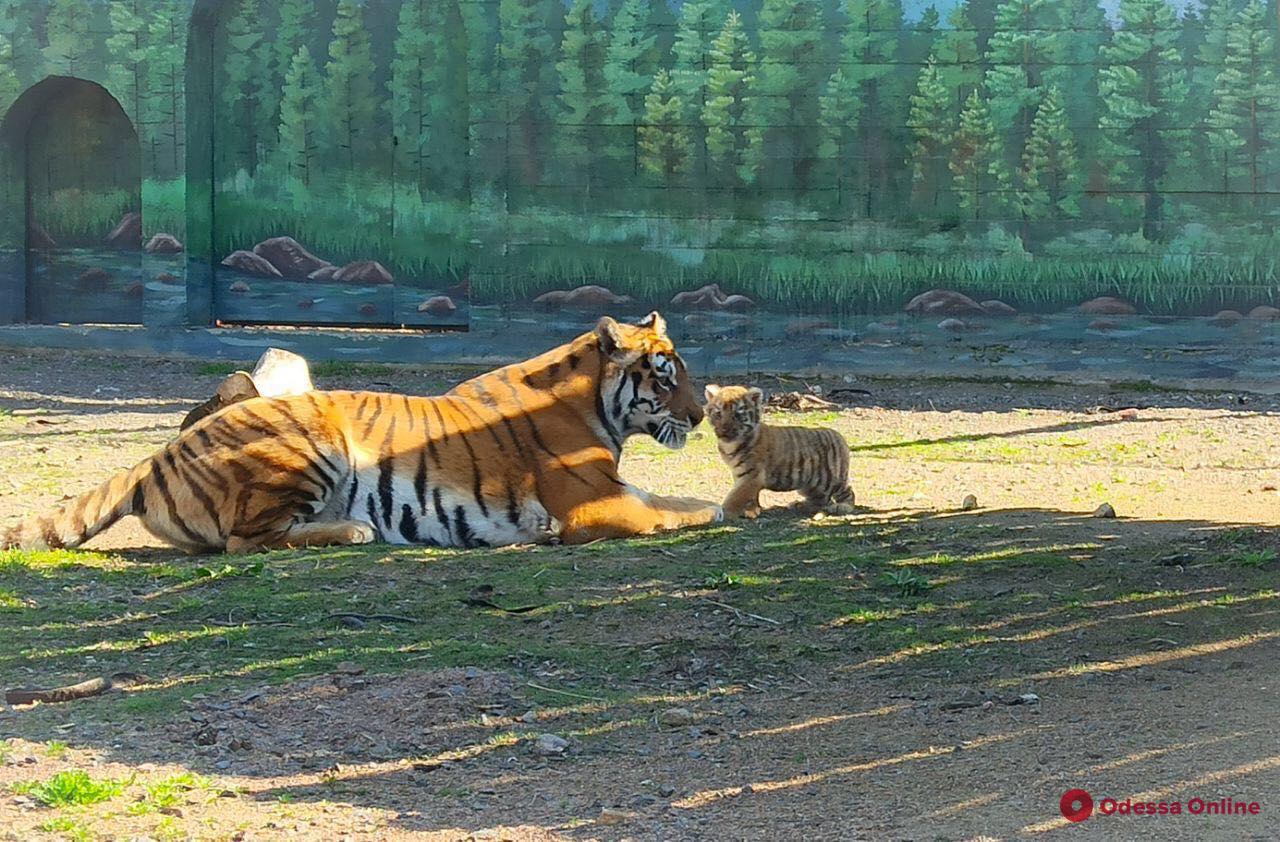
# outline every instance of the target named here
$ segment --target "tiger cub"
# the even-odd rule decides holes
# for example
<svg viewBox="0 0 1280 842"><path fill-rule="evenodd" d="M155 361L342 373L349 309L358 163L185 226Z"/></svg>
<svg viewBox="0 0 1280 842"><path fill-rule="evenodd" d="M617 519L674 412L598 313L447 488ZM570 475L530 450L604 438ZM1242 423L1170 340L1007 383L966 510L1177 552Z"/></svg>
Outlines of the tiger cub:
<svg viewBox="0 0 1280 842"><path fill-rule="evenodd" d="M725 517L756 517L760 512L759 494L761 490L801 492L812 511L821 509L833 514L848 514L854 510L854 495L848 479L850 461L848 444L839 433L830 429L762 424L763 393L759 388L707 385L705 412L717 436L719 453L734 474L735 484L723 503Z"/></svg>

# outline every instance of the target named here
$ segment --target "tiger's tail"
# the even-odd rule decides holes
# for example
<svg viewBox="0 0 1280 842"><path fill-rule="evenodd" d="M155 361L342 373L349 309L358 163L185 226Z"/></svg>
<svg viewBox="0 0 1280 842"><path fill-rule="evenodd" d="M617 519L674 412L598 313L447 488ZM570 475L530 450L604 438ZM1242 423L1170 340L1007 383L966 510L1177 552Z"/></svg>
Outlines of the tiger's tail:
<svg viewBox="0 0 1280 842"><path fill-rule="evenodd" d="M131 469L119 473L98 487L62 504L51 512L30 517L6 532L0 539L0 549L40 550L77 547L124 517L142 508L143 482L152 472L153 459L149 458Z"/></svg>

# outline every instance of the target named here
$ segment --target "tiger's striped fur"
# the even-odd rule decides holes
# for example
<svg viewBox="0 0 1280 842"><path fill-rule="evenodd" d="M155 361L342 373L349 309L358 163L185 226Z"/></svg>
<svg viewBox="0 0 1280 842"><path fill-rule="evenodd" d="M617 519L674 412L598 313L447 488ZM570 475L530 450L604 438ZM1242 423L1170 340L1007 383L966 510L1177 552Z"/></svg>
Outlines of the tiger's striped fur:
<svg viewBox="0 0 1280 842"><path fill-rule="evenodd" d="M251 398L230 405L196 422L155 455L49 514L29 519L5 534L2 548L76 547L129 513L138 516L152 533L183 550L245 552L274 547L364 543L378 540L396 543L470 547L541 541L556 536L571 543L712 522L722 517L720 506L695 500L657 497L626 484L616 470L625 439L642 432L678 449L703 417L683 363L666 335L663 319L655 312L637 325L622 325L605 316L593 331L540 356L479 376L436 398L365 392L311 392L283 398Z"/></svg>
<svg viewBox="0 0 1280 842"><path fill-rule="evenodd" d="M854 494L849 483L849 445L839 433L830 429L762 424L763 392L757 388L707 385L705 392L707 417L716 434L721 457L732 470L736 482L723 504L726 517L756 517L760 511L759 494L761 490L801 492L811 508L838 514L851 513L854 507Z"/></svg>

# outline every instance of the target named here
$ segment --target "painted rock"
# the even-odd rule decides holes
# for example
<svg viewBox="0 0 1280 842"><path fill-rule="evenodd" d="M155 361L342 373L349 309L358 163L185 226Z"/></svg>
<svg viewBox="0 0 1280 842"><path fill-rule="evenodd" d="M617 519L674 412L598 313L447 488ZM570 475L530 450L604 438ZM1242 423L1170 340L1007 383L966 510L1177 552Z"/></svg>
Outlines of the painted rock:
<svg viewBox="0 0 1280 842"><path fill-rule="evenodd" d="M1108 316L1123 315L1133 315L1137 313L1137 309L1130 303L1121 299L1109 296L1101 296L1082 303L1079 307L1079 311L1083 314Z"/></svg>
<svg viewBox="0 0 1280 842"><path fill-rule="evenodd" d="M1260 305L1250 310L1248 317L1252 319L1265 320L1273 320L1280 319L1280 309L1269 305Z"/></svg>
<svg viewBox="0 0 1280 842"><path fill-rule="evenodd" d="M1018 311L1013 307L1000 300L993 299L980 302L979 306L988 315L996 317L1012 317L1017 315Z"/></svg>
<svg viewBox="0 0 1280 842"><path fill-rule="evenodd" d="M597 285L583 285L570 290L554 290L538 296L533 303L541 306L590 309L631 302L630 296L620 295L605 287Z"/></svg>
<svg viewBox="0 0 1280 842"><path fill-rule="evenodd" d="M374 303L365 302L360 305L358 309L362 315L371 316L377 314L377 307Z"/></svg>
<svg viewBox="0 0 1280 842"><path fill-rule="evenodd" d="M107 270L101 267L91 267L80 273L77 277L77 284L84 289L104 289L111 276Z"/></svg>
<svg viewBox="0 0 1280 842"><path fill-rule="evenodd" d="M142 222L141 215L135 211L125 214L117 224L107 235L104 240L106 245L115 249L134 250L141 248L142 243Z"/></svg>
<svg viewBox="0 0 1280 842"><path fill-rule="evenodd" d="M360 284L384 284L393 283L394 279L390 272L377 261L369 260L351 262L341 268L331 277L335 281Z"/></svg>
<svg viewBox="0 0 1280 842"><path fill-rule="evenodd" d="M131 298L141 298L144 294L144 285L139 282L135 282L128 285L123 291L124 295Z"/></svg>
<svg viewBox="0 0 1280 842"><path fill-rule="evenodd" d="M987 315L983 308L972 298L954 290L934 289L920 294L911 299L904 307L905 312L923 316L936 315L958 316L963 315Z"/></svg>
<svg viewBox="0 0 1280 842"><path fill-rule="evenodd" d="M332 265L326 265L306 275L308 279L314 281L324 282L333 280L334 275L338 272L339 267Z"/></svg>
<svg viewBox="0 0 1280 842"><path fill-rule="evenodd" d="M1115 330L1119 328L1120 324L1113 319L1097 319L1093 321L1088 325L1087 329L1091 331L1103 332L1107 332Z"/></svg>
<svg viewBox="0 0 1280 842"><path fill-rule="evenodd" d="M1233 310L1223 310L1208 319L1209 324L1220 327L1229 327L1239 322L1245 318L1240 312Z"/></svg>
<svg viewBox="0 0 1280 842"><path fill-rule="evenodd" d="M314 305L314 300L309 298L298 300L297 305L298 309L305 310L311 309Z"/></svg>
<svg viewBox="0 0 1280 842"><path fill-rule="evenodd" d="M282 277L278 270L262 257L246 250L237 250L226 257L221 261L221 265L249 274L265 277L272 277L277 278Z"/></svg>
<svg viewBox="0 0 1280 842"><path fill-rule="evenodd" d="M177 276L168 272L162 272L156 275L157 280L163 283L173 285L181 283L181 279Z"/></svg>
<svg viewBox="0 0 1280 842"><path fill-rule="evenodd" d="M253 252L266 260L279 271L283 277L298 279L307 278L310 274L332 264L315 256L293 238L288 236L278 236L263 241L254 246Z"/></svg>
<svg viewBox="0 0 1280 842"><path fill-rule="evenodd" d="M238 294L248 294L251 290L249 284L242 280L237 280L231 284L229 288L230 292Z"/></svg>
<svg viewBox="0 0 1280 842"><path fill-rule="evenodd" d="M144 250L149 253L164 254L178 253L183 251L183 245L175 236L165 233L156 233L145 243Z"/></svg>
<svg viewBox="0 0 1280 842"><path fill-rule="evenodd" d="M420 303L417 308L417 312L438 316L446 316L450 315L456 311L457 307L449 296L443 295L437 295L429 298Z"/></svg>
<svg viewBox="0 0 1280 842"><path fill-rule="evenodd" d="M947 318L938 323L937 327L942 330L950 332L962 332L970 328L966 323L959 319L953 318Z"/></svg>

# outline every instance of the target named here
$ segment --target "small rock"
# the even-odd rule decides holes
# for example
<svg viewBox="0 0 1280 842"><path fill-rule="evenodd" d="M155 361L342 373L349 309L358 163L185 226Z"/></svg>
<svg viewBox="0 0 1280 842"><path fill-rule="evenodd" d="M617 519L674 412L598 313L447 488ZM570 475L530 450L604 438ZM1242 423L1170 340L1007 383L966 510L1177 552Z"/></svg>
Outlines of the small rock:
<svg viewBox="0 0 1280 842"><path fill-rule="evenodd" d="M231 765L231 761L226 759L217 761L214 765L216 769L223 770L229 769Z"/></svg>
<svg viewBox="0 0 1280 842"><path fill-rule="evenodd" d="M689 725L695 722L697 717L693 712L686 708L680 707L665 709L659 715L659 723L664 726L673 727L681 727Z"/></svg>
<svg viewBox="0 0 1280 842"><path fill-rule="evenodd" d="M1208 319L1208 324L1219 327L1229 327L1236 324L1245 318L1240 312L1233 310L1223 310Z"/></svg>
<svg viewBox="0 0 1280 842"><path fill-rule="evenodd" d="M125 287L123 293L126 297L135 298L141 298L144 294L145 289L143 284L139 282L134 282Z"/></svg>
<svg viewBox="0 0 1280 842"><path fill-rule="evenodd" d="M376 315L377 311L377 307L374 303L365 302L360 305L358 309L360 314L368 316Z"/></svg>
<svg viewBox="0 0 1280 842"><path fill-rule="evenodd" d="M167 284L177 284L181 282L181 279L177 276L168 272L162 272L157 274L156 279L161 282Z"/></svg>
<svg viewBox="0 0 1280 842"><path fill-rule="evenodd" d="M250 251L244 250L237 250L228 255L221 261L221 265L249 274L263 277L278 278L282 277L281 273L269 262L262 257Z"/></svg>
<svg viewBox="0 0 1280 842"><path fill-rule="evenodd" d="M1116 413L1116 417L1122 420L1133 420L1137 418L1139 414L1137 408L1126 408Z"/></svg>
<svg viewBox="0 0 1280 842"><path fill-rule="evenodd" d="M364 667L351 661L343 661L336 665L334 669L335 673L354 676L363 674L366 671Z"/></svg>
<svg viewBox="0 0 1280 842"><path fill-rule="evenodd" d="M955 316L960 315L986 315L986 311L972 298L954 290L934 289L920 294L911 299L904 307L904 311L922 316L937 315Z"/></svg>
<svg viewBox="0 0 1280 842"><path fill-rule="evenodd" d="M156 254L165 254L178 253L183 251L183 245L175 236L165 233L156 233L145 244L144 249L146 252Z"/></svg>
<svg viewBox="0 0 1280 842"><path fill-rule="evenodd" d="M667 798L673 796L676 791L674 787L665 784L658 787L658 794L662 797Z"/></svg>
<svg viewBox="0 0 1280 842"><path fill-rule="evenodd" d="M975 494L968 494L963 499L961 506L961 511L970 511L978 509L978 501Z"/></svg>
<svg viewBox="0 0 1280 842"><path fill-rule="evenodd" d="M1018 702L1021 704L1040 704L1040 697L1034 693L1023 693L1018 698Z"/></svg>
<svg viewBox="0 0 1280 842"><path fill-rule="evenodd" d="M1280 319L1280 308L1268 305L1260 305L1250 310L1248 316L1250 319L1263 320L1273 320Z"/></svg>
<svg viewBox="0 0 1280 842"><path fill-rule="evenodd" d="M1110 319L1096 319L1090 323L1086 328L1091 331L1106 332L1115 330L1121 327L1119 323Z"/></svg>
<svg viewBox="0 0 1280 842"><path fill-rule="evenodd" d="M249 284L242 280L237 280L230 285L229 290L230 292L240 294L246 294L250 292L251 288Z"/></svg>
<svg viewBox="0 0 1280 842"><path fill-rule="evenodd" d="M986 314L996 317L1015 317L1019 312L1013 307L1000 300L993 299L980 302L979 305Z"/></svg>
<svg viewBox="0 0 1280 842"><path fill-rule="evenodd" d="M125 214L113 229L107 235L104 241L106 245L117 249L136 250L142 246L142 219L140 214L136 212L130 212Z"/></svg>
<svg viewBox="0 0 1280 842"><path fill-rule="evenodd" d="M966 330L968 326L965 322L955 318L947 318L938 323L937 327L942 330L952 332L962 332Z"/></svg>
<svg viewBox="0 0 1280 842"><path fill-rule="evenodd" d="M1115 511L1111 504L1107 503L1103 503L1093 512L1092 516L1096 518L1114 518L1117 516Z"/></svg>
<svg viewBox="0 0 1280 842"><path fill-rule="evenodd" d="M263 241L254 246L253 252L266 260L280 272L284 277L301 279L329 265L329 262L315 256L293 238L288 236L278 236Z"/></svg>
<svg viewBox="0 0 1280 842"><path fill-rule="evenodd" d="M556 734L544 733L538 737L534 745L534 749L536 753L542 756L560 756L564 754L569 746L569 742Z"/></svg>
<svg viewBox="0 0 1280 842"><path fill-rule="evenodd" d="M538 296L533 300L534 304L553 308L557 307L591 309L612 305L630 303L630 296L616 294L604 286L588 284L569 290L553 290Z"/></svg>
<svg viewBox="0 0 1280 842"><path fill-rule="evenodd" d="M111 276L107 270L101 267L92 267L80 273L77 277L77 284L84 289L104 289Z"/></svg>
<svg viewBox="0 0 1280 842"><path fill-rule="evenodd" d="M1133 315L1137 313L1136 307L1127 301L1111 296L1102 296L1083 302L1078 308L1081 313L1092 315Z"/></svg>
<svg viewBox="0 0 1280 842"><path fill-rule="evenodd" d="M480 670L474 666L470 666L465 669L464 673L465 679L472 680L480 677Z"/></svg>
<svg viewBox="0 0 1280 842"><path fill-rule="evenodd" d="M345 283L368 284L389 284L395 280L389 271L377 261L369 260L351 262L337 270L332 276L332 280Z"/></svg>
<svg viewBox="0 0 1280 842"><path fill-rule="evenodd" d="M327 265L320 268L307 275L308 280L322 282L331 281L333 277L338 271L339 267L331 265Z"/></svg>
<svg viewBox="0 0 1280 842"><path fill-rule="evenodd" d="M315 303L313 299L307 298L298 301L297 304L298 309L307 310L313 308Z"/></svg>
<svg viewBox="0 0 1280 842"><path fill-rule="evenodd" d="M418 305L417 310L419 312L437 316L448 316L455 312L457 308L455 304L449 296L441 295L436 295L425 300Z"/></svg>
<svg viewBox="0 0 1280 842"><path fill-rule="evenodd" d="M537 713L533 710L529 710L520 716L520 720L525 723L532 723L537 721Z"/></svg>
<svg viewBox="0 0 1280 842"><path fill-rule="evenodd" d="M606 807L602 809L596 823L603 825L615 825L624 823L630 820L634 814L619 809Z"/></svg>
<svg viewBox="0 0 1280 842"><path fill-rule="evenodd" d="M361 629L365 627L366 623L360 618L352 616L343 616L339 618L339 622L344 626L354 629Z"/></svg>

